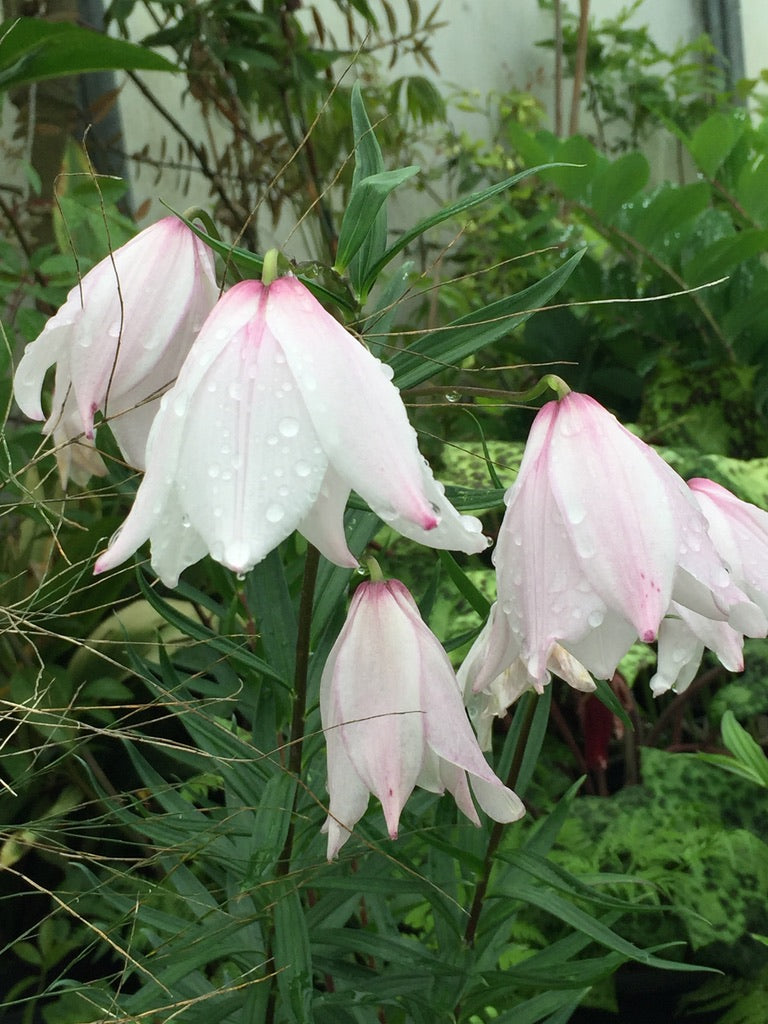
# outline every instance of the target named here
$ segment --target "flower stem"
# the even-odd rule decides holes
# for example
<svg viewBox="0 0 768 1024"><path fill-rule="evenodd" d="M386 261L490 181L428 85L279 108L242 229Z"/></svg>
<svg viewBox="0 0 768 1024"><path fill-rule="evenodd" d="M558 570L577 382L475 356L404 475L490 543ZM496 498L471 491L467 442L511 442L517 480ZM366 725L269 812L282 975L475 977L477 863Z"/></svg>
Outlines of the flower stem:
<svg viewBox="0 0 768 1024"><path fill-rule="evenodd" d="M496 821L491 832L480 877L477 884L465 932L465 944L471 948L474 944L476 933L495 858L503 834L504 824ZM510 767L506 784L508 788L514 789L518 778L534 718L537 704L537 695L532 692L526 695L528 705L524 711L525 716Z"/></svg>
<svg viewBox="0 0 768 1024"><path fill-rule="evenodd" d="M302 761L312 618L313 604L320 557L318 550L313 545L308 545L305 563L299 609L294 676L294 696L290 732L287 771L296 778L300 776ZM279 879L289 875L294 843L295 801L300 790L297 786L293 804L289 811L290 819L285 841L275 866L275 877ZM276 1007L276 981L272 977L270 993L265 1013L265 1024L274 1024ZM267 952L268 973L274 970L272 935Z"/></svg>
<svg viewBox="0 0 768 1024"><path fill-rule="evenodd" d="M266 252L263 259L262 272L262 282L265 286L269 286L278 276L278 260L279 252L277 248L272 248Z"/></svg>

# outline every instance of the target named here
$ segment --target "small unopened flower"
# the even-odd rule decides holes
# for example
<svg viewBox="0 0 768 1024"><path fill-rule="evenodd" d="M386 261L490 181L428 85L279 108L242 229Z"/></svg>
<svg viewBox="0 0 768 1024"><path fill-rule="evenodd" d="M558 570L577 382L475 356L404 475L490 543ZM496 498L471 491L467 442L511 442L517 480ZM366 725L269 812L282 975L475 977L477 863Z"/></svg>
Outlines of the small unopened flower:
<svg viewBox="0 0 768 1024"><path fill-rule="evenodd" d="M355 592L345 624L327 660L321 683L321 715L328 748L329 817L326 822L329 859L334 858L367 808L370 793L380 799L390 837L396 838L402 809L415 785L437 793L451 791L460 810L475 824L479 824L469 786L482 809L497 821L509 822L523 816L524 808L518 797L498 780L483 757L463 707L459 685L446 653L422 619L408 589L397 580L362 583Z"/></svg>
<svg viewBox="0 0 768 1024"><path fill-rule="evenodd" d="M143 470L145 448L151 422L159 406L158 392L172 383L200 327L218 298L211 251L176 217L168 217L147 228L89 271L35 340L27 346L14 377L14 395L22 411L32 419L45 419L40 397L47 370L56 363L52 409L42 429L57 442L60 472L65 483L68 475L83 484L93 472L103 472L103 463L93 447L95 412L100 411L108 417L113 434L128 464ZM80 436L84 438L83 447L67 444Z"/></svg>
<svg viewBox="0 0 768 1024"><path fill-rule="evenodd" d="M590 397L572 392L542 407L532 426L517 480L506 496L507 507L494 554L501 616L487 640L488 657L473 681L473 689L481 692L510 662L508 653L516 651L533 680L544 681L552 650L559 643L596 677L609 679L634 640L654 641L672 602L710 620L726 623L747 635L765 635L766 619L759 607L736 585L707 531L707 522L683 480L658 455Z"/></svg>
<svg viewBox="0 0 768 1024"><path fill-rule="evenodd" d="M357 565L344 539L343 512L353 488L388 525L428 546L478 552L488 546L479 519L460 515L447 499L418 450L417 439L389 371L326 311L299 280L286 276L266 286L256 281L239 282L220 300L203 327L173 387L163 398L147 447L147 471L123 528L96 563L97 573L121 563L149 537L153 568L165 583L174 586L182 569L206 554L239 573L248 571L297 528L326 558L344 567Z"/></svg>
<svg viewBox="0 0 768 1024"><path fill-rule="evenodd" d="M708 534L734 583L768 616L768 512L739 499L724 487L708 479L696 478L689 481L688 485L706 520ZM745 630L734 628L727 623L713 621L674 603L659 632L658 670L651 681L652 692L657 695L672 689L680 693L688 686L697 673L705 647L714 651L725 668L731 671L742 671L744 666L742 651Z"/></svg>

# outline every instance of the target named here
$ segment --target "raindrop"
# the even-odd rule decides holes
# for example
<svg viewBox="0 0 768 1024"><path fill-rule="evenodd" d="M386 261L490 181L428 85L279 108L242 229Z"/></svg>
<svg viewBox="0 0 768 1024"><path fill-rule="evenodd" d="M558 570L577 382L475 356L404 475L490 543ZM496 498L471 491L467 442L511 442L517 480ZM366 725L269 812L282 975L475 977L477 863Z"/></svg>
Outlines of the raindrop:
<svg viewBox="0 0 768 1024"><path fill-rule="evenodd" d="M297 420L291 417L285 417L279 422L278 429L282 436L288 438L296 436L299 430L299 424Z"/></svg>
<svg viewBox="0 0 768 1024"><path fill-rule="evenodd" d="M180 417L185 415L187 410L187 403L186 396L182 395L177 395L174 399L172 405L174 413Z"/></svg>
<svg viewBox="0 0 768 1024"><path fill-rule="evenodd" d="M269 523L276 523L282 520L285 514L282 505L273 502L266 510L266 517Z"/></svg>
<svg viewBox="0 0 768 1024"><path fill-rule="evenodd" d="M246 578L246 573L244 572L237 572L236 575L236 579L239 581L244 581Z"/></svg>
<svg viewBox="0 0 768 1024"><path fill-rule="evenodd" d="M236 401L240 400L242 396L242 389L239 381L235 381L230 383L227 390L230 398Z"/></svg>
<svg viewBox="0 0 768 1024"><path fill-rule="evenodd" d="M290 493L290 489L285 485L281 485L278 489L278 495L282 497L287 497Z"/></svg>
<svg viewBox="0 0 768 1024"><path fill-rule="evenodd" d="M457 391L453 390L445 394L446 401L453 404L459 402L461 398L461 394Z"/></svg>
<svg viewBox="0 0 768 1024"><path fill-rule="evenodd" d="M355 575L363 576L367 575L367 570L363 565L358 565L354 571Z"/></svg>
<svg viewBox="0 0 768 1024"><path fill-rule="evenodd" d="M237 571L243 571L249 560L249 552L248 545L242 541L235 540L231 542L226 546L225 553L225 560L231 567Z"/></svg>
<svg viewBox="0 0 768 1024"><path fill-rule="evenodd" d="M217 390L217 384L215 380L209 380L206 386L208 392L213 393Z"/></svg>
<svg viewBox="0 0 768 1024"><path fill-rule="evenodd" d="M305 478L311 474L311 467L308 462L301 460L295 464L294 469L295 474L301 478Z"/></svg>
<svg viewBox="0 0 768 1024"><path fill-rule="evenodd" d="M110 337L117 339L120 335L121 331L121 325L119 321L115 321L117 322L112 323L108 329L108 333Z"/></svg>
<svg viewBox="0 0 768 1024"><path fill-rule="evenodd" d="M604 614L600 609L595 609L590 612L587 618L588 625L593 628L599 627L604 622Z"/></svg>
<svg viewBox="0 0 768 1024"><path fill-rule="evenodd" d="M569 522L573 525L577 525L584 521L586 514L586 508L579 504L568 505L566 512L566 516Z"/></svg>
<svg viewBox="0 0 768 1024"><path fill-rule="evenodd" d="M275 435L271 435L267 437L266 441L269 446L273 446L277 445L279 438Z"/></svg>
<svg viewBox="0 0 768 1024"><path fill-rule="evenodd" d="M208 467L208 476L211 478L215 478L219 476L220 472L220 466L213 464Z"/></svg>
<svg viewBox="0 0 768 1024"><path fill-rule="evenodd" d="M435 503L431 501L430 507L438 523L442 520L442 513L440 507Z"/></svg>
<svg viewBox="0 0 768 1024"><path fill-rule="evenodd" d="M191 525L189 517L187 514L183 514L181 520L181 524L183 528L188 529Z"/></svg>

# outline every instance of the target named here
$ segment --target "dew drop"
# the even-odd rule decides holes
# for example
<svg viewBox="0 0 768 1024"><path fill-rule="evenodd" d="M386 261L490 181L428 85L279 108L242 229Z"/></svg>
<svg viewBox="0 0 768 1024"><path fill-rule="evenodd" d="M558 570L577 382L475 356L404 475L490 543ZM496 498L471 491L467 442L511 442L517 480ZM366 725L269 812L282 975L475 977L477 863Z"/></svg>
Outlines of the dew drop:
<svg viewBox="0 0 768 1024"><path fill-rule="evenodd" d="M276 523L282 520L285 514L283 506L277 503L273 503L266 509L266 519L272 523Z"/></svg>
<svg viewBox="0 0 768 1024"><path fill-rule="evenodd" d="M584 506L579 504L571 504L566 510L566 517L569 522L574 525L577 525L584 521L586 514L586 510Z"/></svg>
<svg viewBox="0 0 768 1024"><path fill-rule="evenodd" d="M266 441L269 446L273 446L277 445L279 438L275 435L269 435L266 440Z"/></svg>
<svg viewBox="0 0 768 1024"><path fill-rule="evenodd" d="M311 467L308 462L301 460L295 464L294 469L295 474L301 478L305 478L311 474Z"/></svg>
<svg viewBox="0 0 768 1024"><path fill-rule="evenodd" d="M211 464L208 469L208 476L213 479L219 476L220 472L220 467L215 464Z"/></svg>
<svg viewBox="0 0 768 1024"><path fill-rule="evenodd" d="M231 567L237 571L243 571L249 560L249 549L247 544L243 541L235 540L226 545L225 552L225 560Z"/></svg>
<svg viewBox="0 0 768 1024"><path fill-rule="evenodd" d="M235 381L230 383L227 390L230 398L236 401L240 400L242 396L242 388L239 381Z"/></svg>
<svg viewBox="0 0 768 1024"><path fill-rule="evenodd" d="M446 401L453 404L459 402L461 397L460 392L453 390L445 394Z"/></svg>
<svg viewBox="0 0 768 1024"><path fill-rule="evenodd" d="M291 417L285 417L280 422L278 426L279 433L284 437L288 438L296 436L299 430L299 424L297 420Z"/></svg>
<svg viewBox="0 0 768 1024"><path fill-rule="evenodd" d="M214 380L209 380L206 386L207 391L210 393L216 392L217 388L217 382Z"/></svg>
<svg viewBox="0 0 768 1024"><path fill-rule="evenodd" d="M600 609L595 609L590 612L587 618L588 625L593 628L599 627L604 622L604 614Z"/></svg>
<svg viewBox="0 0 768 1024"><path fill-rule="evenodd" d="M184 529L189 529L191 525L189 517L187 514L183 514L181 520L181 524Z"/></svg>
<svg viewBox="0 0 768 1024"><path fill-rule="evenodd" d="M117 339L120 335L121 331L121 327L120 320L112 323L108 329L108 335L112 338Z"/></svg>
<svg viewBox="0 0 768 1024"><path fill-rule="evenodd" d="M172 407L175 414L180 417L185 416L187 409L187 403L186 396L182 395L177 395L173 400Z"/></svg>

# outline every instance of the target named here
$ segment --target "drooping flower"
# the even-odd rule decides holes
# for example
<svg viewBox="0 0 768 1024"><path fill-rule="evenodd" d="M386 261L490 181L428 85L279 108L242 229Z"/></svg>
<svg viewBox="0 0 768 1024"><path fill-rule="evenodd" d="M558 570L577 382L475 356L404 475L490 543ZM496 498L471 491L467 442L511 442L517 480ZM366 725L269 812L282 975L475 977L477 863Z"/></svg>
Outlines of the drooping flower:
<svg viewBox="0 0 768 1024"><path fill-rule="evenodd" d="M696 478L689 481L688 485L707 522L708 534L735 584L768 616L768 512L738 498L725 488L711 480ZM659 634L658 669L651 681L652 692L657 695L672 689L680 693L688 686L697 673L705 647L715 652L724 667L730 671L743 671L743 631L722 622L713 621L673 603L668 616L662 624Z"/></svg>
<svg viewBox="0 0 768 1024"><path fill-rule="evenodd" d="M173 387L163 398L147 447L147 471L122 530L96 564L97 573L119 564L150 537L152 565L163 581L174 586L182 569L207 553L239 574L251 569L296 528L336 565L357 565L346 544L342 515L353 488L383 520L405 535L433 547L477 552L488 546L478 519L460 515L447 499L418 450L416 435L386 368L326 311L299 280L286 276L266 286L256 281L239 282L220 300L203 327Z"/></svg>
<svg viewBox="0 0 768 1024"><path fill-rule="evenodd" d="M575 689L588 693L594 691L596 686L588 671L564 648L558 644L552 645L544 678L536 678L531 675L521 657L519 640L510 633L508 621L499 608L498 603L494 601L485 625L461 664L457 676L467 709L482 750L491 749L493 718L503 717L510 706L530 688L541 694L551 675L555 675L569 683ZM491 656L489 648L492 641L500 652L495 655L495 664L505 664L500 672L476 689L475 681L487 676L486 667Z"/></svg>
<svg viewBox="0 0 768 1024"><path fill-rule="evenodd" d="M483 756L465 713L458 681L443 648L422 619L408 589L397 580L363 583L355 591L345 624L329 656L321 679L321 715L328 748L329 816L324 827L328 834L328 858L334 858L367 808L370 793L380 800L390 836L396 839L401 811L416 784L432 792L451 791L462 813L479 825L467 779L479 804L494 820L508 822L523 816L524 808L518 797L497 779Z"/></svg>
<svg viewBox="0 0 768 1024"><path fill-rule="evenodd" d="M211 251L178 219L170 216L145 229L86 274L36 340L27 346L14 377L14 395L22 411L32 419L45 419L40 397L47 370L56 363L52 408L42 430L57 442L60 471L65 483L68 475L83 484L93 472L103 472L103 464L93 446L95 413L100 410L109 420L112 432L129 465L143 470L146 441L151 423L159 405L159 392L173 381L199 329L218 298ZM65 444L83 435L83 445Z"/></svg>
<svg viewBox="0 0 768 1024"><path fill-rule="evenodd" d="M749 635L764 635L767 623L762 610L734 583L707 532L707 523L684 482L659 456L589 396L571 393L542 407L532 426L517 480L506 496L507 507L494 556L501 613L487 640L487 657L471 684L479 692L510 665L516 653L533 680L544 680L553 647L559 643L595 676L611 679L618 663L635 640L653 641L672 602L715 622L723 622Z"/></svg>

